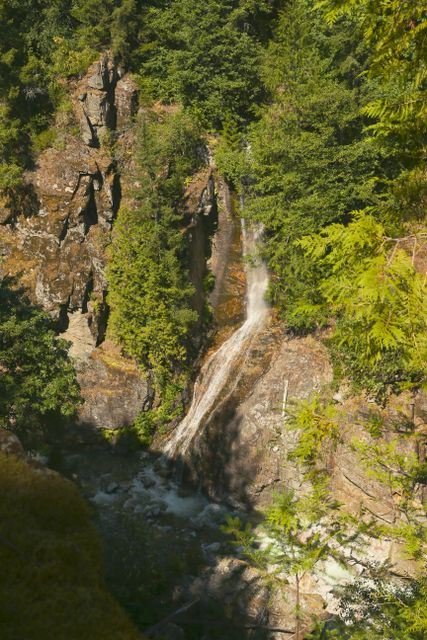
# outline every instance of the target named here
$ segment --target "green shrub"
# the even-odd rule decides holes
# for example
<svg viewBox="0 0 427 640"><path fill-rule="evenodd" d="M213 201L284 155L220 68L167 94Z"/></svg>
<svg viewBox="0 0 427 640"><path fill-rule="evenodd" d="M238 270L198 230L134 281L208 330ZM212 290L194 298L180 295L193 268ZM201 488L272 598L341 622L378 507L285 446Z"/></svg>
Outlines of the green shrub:
<svg viewBox="0 0 427 640"><path fill-rule="evenodd" d="M89 510L74 485L60 477L35 470L26 463L0 452L0 560L2 569L0 577L0 636L6 640L44 640L51 638L64 640L136 640L139 636L117 604L106 590L102 574L102 560L100 544L90 518Z"/></svg>

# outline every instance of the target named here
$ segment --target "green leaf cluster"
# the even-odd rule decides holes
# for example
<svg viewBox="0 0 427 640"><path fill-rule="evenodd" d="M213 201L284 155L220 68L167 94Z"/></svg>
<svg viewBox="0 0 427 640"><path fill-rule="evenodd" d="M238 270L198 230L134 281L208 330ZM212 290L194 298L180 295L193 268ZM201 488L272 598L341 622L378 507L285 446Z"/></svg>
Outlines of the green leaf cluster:
<svg viewBox="0 0 427 640"><path fill-rule="evenodd" d="M317 4L325 10L327 20L331 23L337 20L340 16L351 13L356 14L362 27L365 40L369 43L372 51L368 75L379 80L382 91L380 96L365 107L365 111L369 116L378 120L373 126L375 133L388 138L394 138L405 145L405 151L411 153L420 159L420 140L424 139L425 144L427 113L426 101L427 95L427 12L424 3L413 0L402 2L398 0L389 0L385 2L377 2L373 0L322 0Z"/></svg>
<svg viewBox="0 0 427 640"><path fill-rule="evenodd" d="M170 385L181 384L185 376L189 345L190 330L197 317L191 306L192 287L188 274L184 225L183 200L185 182L201 161L200 152L200 132L197 125L188 115L179 112L161 117L144 115L140 123L138 150L138 174L134 177L139 186L135 188L136 209L121 209L115 224L108 271L109 289L108 301L111 309L109 330L120 342L128 354L135 357L142 366L152 371L157 385L165 394Z"/></svg>
<svg viewBox="0 0 427 640"><path fill-rule="evenodd" d="M329 225L318 234L304 238L299 243L306 257L323 275L318 288L322 302L338 319L331 345L342 359L342 370L357 380L359 376L357 367L363 371L369 369L383 375L388 370L388 377L382 381L391 385L419 383L424 381L426 375L427 295L425 277L414 269L412 250L421 239L416 234L400 239L387 236L383 225L367 212L359 212L348 225L338 224ZM386 369L391 360L395 364L392 369Z"/></svg>
<svg viewBox="0 0 427 640"><path fill-rule="evenodd" d="M309 465L320 461L322 446L326 441L331 442L337 442L339 435L339 426L336 419L337 415L336 407L332 404L324 400L320 394L314 394L308 399L302 400L294 405L288 413L287 427L292 431L297 431L299 435L297 444L292 451L290 459L296 460L301 464Z"/></svg>
<svg viewBox="0 0 427 640"><path fill-rule="evenodd" d="M29 437L50 426L57 426L67 418L74 414L80 401L79 389L74 368L68 356L68 343L57 338L53 330L51 319L42 311L30 304L22 290L14 290L8 280L2 280L0 284L0 426L17 431Z"/></svg>
<svg viewBox="0 0 427 640"><path fill-rule="evenodd" d="M265 230L265 255L273 274L270 292L272 301L280 310L289 328L297 332L325 324L328 316L318 304L319 297L317 285L321 276L306 258L296 241L306 234L316 232L329 223L346 219L352 210L377 201L379 187L375 177L384 160L382 152L372 145L364 131L366 122L360 112L371 90L361 76L366 64L366 50L361 41L357 23L348 19L330 29L320 13L311 11L312 3L308 0L296 0L287 5L282 13L272 41L265 56L264 82L271 94L271 104L266 106L259 121L251 129L249 136L252 187L246 214L262 222Z"/></svg>
<svg viewBox="0 0 427 640"><path fill-rule="evenodd" d="M348 557L358 560L363 569L362 575L335 589L340 605L338 613L325 627L322 623L309 637L314 639L345 638L349 640L367 640L383 638L387 640L420 640L425 637L427 618L427 608L425 602L426 584L427 514L422 495L426 480L425 464L419 456L421 437L417 431L397 422L391 430L385 423L384 418L377 409L358 426L365 430L365 434L351 442L351 447L358 462L368 477L378 483L394 508L393 517L369 519L367 512L362 510L358 519L353 515L344 516L343 512L339 511L336 518L345 526L346 535L340 539L341 551ZM318 460L298 455L312 439L313 418L309 409L310 404L314 407L317 401L316 395L311 403L305 401L295 408L293 429L298 427L298 441L290 457L302 464L305 480L316 480L321 472ZM400 547L400 558L409 561L410 570L404 580L391 577L395 567L389 563L381 564L371 560L363 553L363 546L356 546L353 553L352 545L360 541L367 545L372 538L392 540ZM289 512L285 499L285 517L280 521L281 511L273 510L269 517L287 528L294 526L293 511ZM325 436L323 444L334 440L337 434L333 431ZM325 484L323 488L327 501L331 499ZM336 411L333 420L338 424ZM286 569L286 563L282 562L280 566ZM276 540L278 531L271 536Z"/></svg>

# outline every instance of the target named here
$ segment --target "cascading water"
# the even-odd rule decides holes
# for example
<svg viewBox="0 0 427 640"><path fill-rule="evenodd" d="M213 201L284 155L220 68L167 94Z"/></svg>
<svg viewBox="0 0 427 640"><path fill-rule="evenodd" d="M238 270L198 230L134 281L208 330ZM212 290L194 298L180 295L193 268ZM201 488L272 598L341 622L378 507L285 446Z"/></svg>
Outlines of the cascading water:
<svg viewBox="0 0 427 640"><path fill-rule="evenodd" d="M194 388L192 403L186 416L175 430L172 436L163 448L164 456L172 459L178 455L182 457L187 453L199 431L206 423L232 385L238 379L238 372L249 352L251 343L268 316L268 306L265 300L265 296L268 284L268 273L265 264L256 257L256 251L262 235L262 228L249 226L242 219L243 253L246 259L245 267L247 284L246 297L246 319L244 323L206 362L202 368Z"/></svg>

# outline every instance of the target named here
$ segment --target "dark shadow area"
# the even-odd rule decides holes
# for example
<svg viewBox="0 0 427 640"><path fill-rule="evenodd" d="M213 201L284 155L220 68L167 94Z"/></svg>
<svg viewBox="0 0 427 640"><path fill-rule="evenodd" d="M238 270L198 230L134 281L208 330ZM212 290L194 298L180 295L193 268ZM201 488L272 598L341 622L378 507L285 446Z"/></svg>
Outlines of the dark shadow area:
<svg viewBox="0 0 427 640"><path fill-rule="evenodd" d="M240 557L221 527L229 513L236 515L236 511L217 502L208 502L189 484L179 487L161 470L168 461L159 462L160 456L132 449L132 440L124 436L114 444L99 441L93 432L92 444L76 445L63 451L55 466L64 475L76 482L92 505L95 522L102 539L107 584L112 594L127 611L139 629L150 637L165 640L181 639L194 640L267 640L271 635L268 614L269 591L261 576ZM153 499L147 504L144 495L133 498L132 483L139 483L151 487L151 475L145 471L153 466L159 469L160 484L168 491L171 486L177 498L204 500L195 515L176 515L163 507L153 509L153 504L162 505ZM114 505L115 495L118 503Z"/></svg>
<svg viewBox="0 0 427 640"><path fill-rule="evenodd" d="M100 544L86 504L74 485L26 457L18 442L7 432L0 430L0 560L2 569L0 579L0 637L6 640L44 640L51 638L90 640L136 640L141 637L108 591L103 574Z"/></svg>

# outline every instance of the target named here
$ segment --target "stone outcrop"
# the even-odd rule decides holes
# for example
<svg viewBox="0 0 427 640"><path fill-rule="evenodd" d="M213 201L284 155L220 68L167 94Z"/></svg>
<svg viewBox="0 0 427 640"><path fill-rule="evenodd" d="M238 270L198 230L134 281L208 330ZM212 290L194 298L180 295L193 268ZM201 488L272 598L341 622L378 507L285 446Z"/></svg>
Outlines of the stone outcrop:
<svg viewBox="0 0 427 640"><path fill-rule="evenodd" d="M85 401L80 413L79 423L96 428L113 429L130 425L140 411L147 407L151 399L146 379L131 360L122 357L111 345L98 349L104 340L108 320L106 266L113 222L121 204L134 209L133 190L138 179L134 150L135 141L134 118L138 105L136 84L108 52L91 66L85 75L69 87L72 110L65 127L58 122L59 144L42 152L36 160L34 171L27 172L25 185L13 195L0 199L0 239L1 275L12 276L25 287L34 303L38 304L52 316L60 333L71 342L71 355L75 358L79 381ZM187 229L191 275L196 292L192 303L202 318L204 309L204 280L206 260L215 217L215 191L213 169L209 167L197 174L188 188L183 223ZM117 142L114 155L110 144L111 140ZM196 336L195 347L200 346L200 336Z"/></svg>
<svg viewBox="0 0 427 640"><path fill-rule="evenodd" d="M190 278L195 290L192 300L192 305L198 316L198 326L195 335L196 348L200 346L201 335L200 331L205 315L206 294L204 280L207 273L207 258L210 254L212 238L217 228L217 216L216 197L215 174L212 166L208 166L195 175L187 190L185 196L185 209L189 222L186 229L189 249L189 264Z"/></svg>
<svg viewBox="0 0 427 640"><path fill-rule="evenodd" d="M77 371L84 403L80 411L78 428L101 429L113 430L130 426L140 412L147 408L152 399L148 380L141 372L133 361L122 356L119 349L113 343L105 342L99 348L92 351L88 357L79 359L77 363Z"/></svg>
<svg viewBox="0 0 427 640"><path fill-rule="evenodd" d="M287 406L295 400L308 397L330 382L332 373L327 354L323 346L312 338L288 339L276 320L272 319L254 341L233 393L212 416L201 432L188 462L192 474L196 474L212 497L249 508L257 508L269 502L272 492L281 486L298 484L299 475L295 467L288 464L285 460L295 441L296 434L291 435L284 429L284 393Z"/></svg>
<svg viewBox="0 0 427 640"><path fill-rule="evenodd" d="M110 347L99 351L95 348L104 341L108 314L106 302L107 284L105 274L107 248L110 242L111 229L121 201L121 183L116 161L108 145L108 135L119 136L132 124L137 106L137 89L131 78L106 54L90 68L83 78L70 87L72 114L58 146L47 149L38 157L33 171L27 173L25 186L12 196L4 196L0 202L0 249L2 274L13 277L25 287L33 301L42 307L54 318L58 330L72 343L71 354L75 359L83 397L86 401L81 411L79 423L95 428L117 428L129 425L146 404L149 395L146 381L133 362L121 356ZM75 122L79 125L80 135L71 130Z"/></svg>
<svg viewBox="0 0 427 640"><path fill-rule="evenodd" d="M137 90L135 84L129 76L125 74L123 69L115 63L113 59L107 55L103 55L99 61L90 68L85 76L77 85L74 92L74 107L80 128L81 136L85 144L91 147L98 147L111 130L122 131L128 127L137 109Z"/></svg>
<svg viewBox="0 0 427 640"><path fill-rule="evenodd" d="M21 277L22 282L30 289L35 302L39 304L57 320L59 329L65 329L68 323L67 314L80 309L87 313L91 297L100 300L99 315L105 310L103 306L106 291L105 270L105 249L108 243L111 225L118 206L117 177L112 160L105 153L92 151L77 140L70 140L65 159L63 152L50 148L40 157L38 165L31 178L38 208L22 211L13 223L0 228L0 238L4 257L3 268L7 273ZM103 338L101 331L96 337L97 342Z"/></svg>

